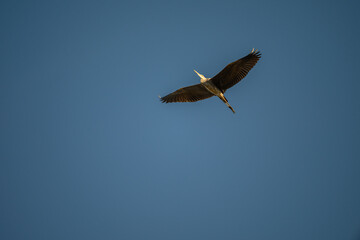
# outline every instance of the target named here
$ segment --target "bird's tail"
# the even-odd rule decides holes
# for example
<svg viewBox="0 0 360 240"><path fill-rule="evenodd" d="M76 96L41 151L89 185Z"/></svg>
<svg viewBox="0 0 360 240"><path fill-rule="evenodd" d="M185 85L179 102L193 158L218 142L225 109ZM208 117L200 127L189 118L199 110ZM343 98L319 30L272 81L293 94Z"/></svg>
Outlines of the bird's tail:
<svg viewBox="0 0 360 240"><path fill-rule="evenodd" d="M234 110L228 102L228 101L225 97L223 94L220 98L232 111L235 115L235 111Z"/></svg>

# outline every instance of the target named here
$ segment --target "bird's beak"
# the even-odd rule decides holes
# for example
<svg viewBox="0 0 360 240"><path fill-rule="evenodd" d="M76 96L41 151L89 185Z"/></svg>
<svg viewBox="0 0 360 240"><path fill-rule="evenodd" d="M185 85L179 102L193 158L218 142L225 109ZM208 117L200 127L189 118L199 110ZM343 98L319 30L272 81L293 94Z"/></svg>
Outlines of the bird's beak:
<svg viewBox="0 0 360 240"><path fill-rule="evenodd" d="M205 77L197 72L196 70L193 71L202 79L206 78Z"/></svg>

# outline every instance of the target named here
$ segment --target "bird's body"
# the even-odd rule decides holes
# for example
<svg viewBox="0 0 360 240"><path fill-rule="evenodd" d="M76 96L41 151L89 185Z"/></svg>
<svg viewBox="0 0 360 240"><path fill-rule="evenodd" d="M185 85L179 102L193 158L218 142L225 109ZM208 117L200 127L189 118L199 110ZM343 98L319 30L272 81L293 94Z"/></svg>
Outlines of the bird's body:
<svg viewBox="0 0 360 240"><path fill-rule="evenodd" d="M164 97L160 98L162 102L168 103L173 102L193 102L205 99L214 96L218 96L235 114L235 112L228 102L224 95L225 91L233 86L246 76L247 74L260 58L261 56L260 52L256 51L253 49L250 54L228 65L220 72L212 78L206 78L194 70L198 75L201 79L201 83L187 87L181 88L174 92Z"/></svg>
<svg viewBox="0 0 360 240"><path fill-rule="evenodd" d="M212 82L210 78L209 78L205 81L200 83L206 88L206 89L214 95L219 97L232 111L234 113L235 113L234 109L231 107L224 95L218 87Z"/></svg>

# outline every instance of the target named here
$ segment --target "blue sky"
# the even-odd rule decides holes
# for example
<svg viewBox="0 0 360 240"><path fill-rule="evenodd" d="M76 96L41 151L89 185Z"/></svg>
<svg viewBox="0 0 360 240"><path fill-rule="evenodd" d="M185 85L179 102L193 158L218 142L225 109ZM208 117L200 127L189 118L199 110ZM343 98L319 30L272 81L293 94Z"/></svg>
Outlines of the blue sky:
<svg viewBox="0 0 360 240"><path fill-rule="evenodd" d="M360 31L359 3L355 1L68 1L1 1L0 6L0 227L0 239L190 239L335 239L354 240L360 238L360 90L359 75ZM225 93L235 112L235 116L217 97L194 103L162 104L158 98L184 86L198 83L200 79L194 74L193 69L210 78L229 63L248 54L253 47L259 49L264 55L244 80Z"/></svg>

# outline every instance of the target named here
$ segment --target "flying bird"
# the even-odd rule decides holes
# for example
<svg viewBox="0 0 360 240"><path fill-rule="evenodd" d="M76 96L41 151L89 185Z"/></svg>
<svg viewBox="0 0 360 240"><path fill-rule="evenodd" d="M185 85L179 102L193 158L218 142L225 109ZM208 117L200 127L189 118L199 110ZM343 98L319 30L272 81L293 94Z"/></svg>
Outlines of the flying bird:
<svg viewBox="0 0 360 240"><path fill-rule="evenodd" d="M172 93L160 98L163 103L180 102L194 102L208 98L213 96L217 96L235 113L234 109L230 105L224 95L225 91L233 86L242 80L255 65L261 57L261 53L257 50L252 49L252 51L246 56L236 61L229 64L220 72L212 78L207 78L200 74L195 70L194 70L197 75L201 78L200 84L192 85L187 87L181 88Z"/></svg>

